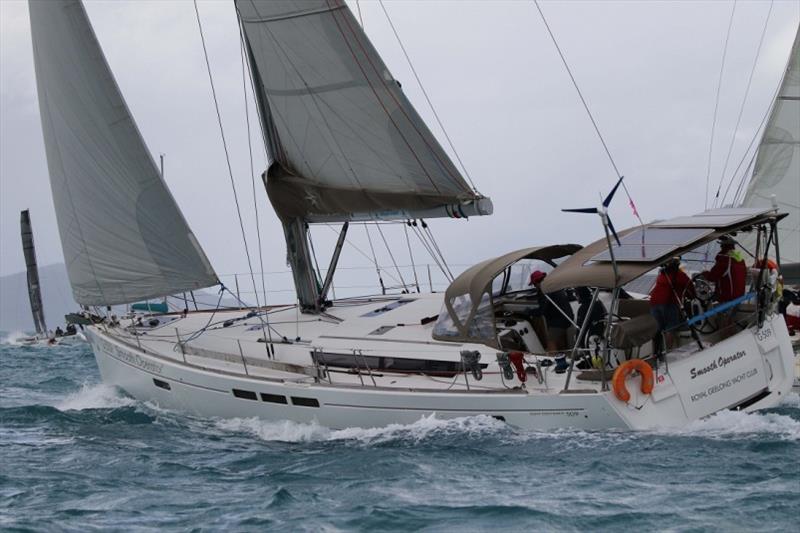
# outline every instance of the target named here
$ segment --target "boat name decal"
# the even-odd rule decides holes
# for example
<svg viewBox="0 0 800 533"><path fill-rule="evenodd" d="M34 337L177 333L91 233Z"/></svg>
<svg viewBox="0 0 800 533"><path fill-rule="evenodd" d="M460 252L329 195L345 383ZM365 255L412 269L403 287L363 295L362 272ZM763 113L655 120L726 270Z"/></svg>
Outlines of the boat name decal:
<svg viewBox="0 0 800 533"><path fill-rule="evenodd" d="M712 395L717 393L737 384L746 379L752 378L758 374L758 368L753 368L736 376L735 377L709 387L705 390L691 395L691 401L694 402L705 399Z"/></svg>
<svg viewBox="0 0 800 533"><path fill-rule="evenodd" d="M128 352L119 348L115 345L108 342L103 339L95 338L99 348L111 356L131 365L152 373L161 374L163 365L148 360L136 354Z"/></svg>
<svg viewBox="0 0 800 533"><path fill-rule="evenodd" d="M703 367L698 369L694 367L690 368L691 379L694 379L700 376L704 375L717 369L722 368L746 356L747 354L745 350L741 350L729 356L722 355L716 360Z"/></svg>

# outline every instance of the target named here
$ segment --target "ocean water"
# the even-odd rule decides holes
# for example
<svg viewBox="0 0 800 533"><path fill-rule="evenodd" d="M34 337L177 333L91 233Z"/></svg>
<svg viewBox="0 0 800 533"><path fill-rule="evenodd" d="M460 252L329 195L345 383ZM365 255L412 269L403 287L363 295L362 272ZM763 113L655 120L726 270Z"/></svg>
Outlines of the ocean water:
<svg viewBox="0 0 800 533"><path fill-rule="evenodd" d="M33 348L14 345L14 335L0 335L0 531L174 530L223 531L556 531L646 529L685 531L797 531L800 515L800 397L794 393L780 407L756 414L725 412L684 429L646 432L520 431L486 416L443 421L430 416L408 426L335 430L309 424L268 423L253 419L206 419L189 417L131 399L115 389L102 385L89 346Z"/></svg>

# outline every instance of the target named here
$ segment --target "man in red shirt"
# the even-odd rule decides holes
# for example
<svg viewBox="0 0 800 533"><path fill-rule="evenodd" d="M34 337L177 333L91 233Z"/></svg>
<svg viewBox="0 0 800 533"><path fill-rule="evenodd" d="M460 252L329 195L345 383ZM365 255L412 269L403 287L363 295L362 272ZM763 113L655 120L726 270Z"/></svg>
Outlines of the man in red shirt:
<svg viewBox="0 0 800 533"><path fill-rule="evenodd" d="M719 303L725 303L745 294L747 270L743 254L735 248L735 241L730 237L724 236L719 239L720 250L715 259L715 263L711 270L703 272L703 277L709 281L715 283L716 291L716 298Z"/></svg>
<svg viewBox="0 0 800 533"><path fill-rule="evenodd" d="M671 349L674 344L674 335L671 331L682 322L680 309L685 295L694 293L690 278L680 269L680 257L673 257L660 270L653 288L650 293L650 299L651 313L659 324L659 330L664 333L667 349Z"/></svg>

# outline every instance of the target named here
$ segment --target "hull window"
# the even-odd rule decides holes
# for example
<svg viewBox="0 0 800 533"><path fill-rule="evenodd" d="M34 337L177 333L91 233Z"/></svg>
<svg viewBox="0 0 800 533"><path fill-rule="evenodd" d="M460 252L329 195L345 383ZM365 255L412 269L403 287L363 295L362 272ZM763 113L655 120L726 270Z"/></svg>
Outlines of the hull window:
<svg viewBox="0 0 800 533"><path fill-rule="evenodd" d="M156 387L166 390L170 391L171 389L171 385L167 382L154 378L153 377L153 382Z"/></svg>
<svg viewBox="0 0 800 533"><path fill-rule="evenodd" d="M255 392L245 390L237 389L232 389L232 392L235 397L244 399L253 400L257 400L257 396Z"/></svg>
<svg viewBox="0 0 800 533"><path fill-rule="evenodd" d="M298 406L313 407L318 408L319 404L318 400L313 398L295 397L291 397L292 404Z"/></svg>
<svg viewBox="0 0 800 533"><path fill-rule="evenodd" d="M267 402L281 404L287 404L288 402L286 396L273 394L261 393L260 394L262 401Z"/></svg>

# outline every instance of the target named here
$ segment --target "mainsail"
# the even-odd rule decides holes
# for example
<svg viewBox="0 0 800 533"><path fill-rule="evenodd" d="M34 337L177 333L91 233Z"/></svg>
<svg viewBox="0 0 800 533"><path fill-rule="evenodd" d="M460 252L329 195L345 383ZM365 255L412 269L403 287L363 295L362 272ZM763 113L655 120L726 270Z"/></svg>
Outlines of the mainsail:
<svg viewBox="0 0 800 533"><path fill-rule="evenodd" d="M265 137L272 161L264 177L270 200L283 222L298 294L304 307L312 306L319 287L309 274L305 229L307 222L455 217L491 214L491 201L472 190L416 111L343 0L235 0L246 43Z"/></svg>
<svg viewBox="0 0 800 533"><path fill-rule="evenodd" d="M38 93L51 186L67 270L76 302L85 305L121 304L214 285L218 279L157 169L114 79L81 2L77 0L62 1L30 1L29 5Z"/></svg>
<svg viewBox="0 0 800 533"><path fill-rule="evenodd" d="M26 266L28 290L31 310L35 328L37 334L43 334L47 332L41 295L41 288L39 279L37 262L29 213L28 209L21 211L20 225L23 250Z"/></svg>
<svg viewBox="0 0 800 533"><path fill-rule="evenodd" d="M800 30L795 39L786 71L759 147L753 175L747 189L742 205L749 207L771 206L774 198L780 211L787 212L788 216L779 223L780 255L782 263L800 263Z"/></svg>

